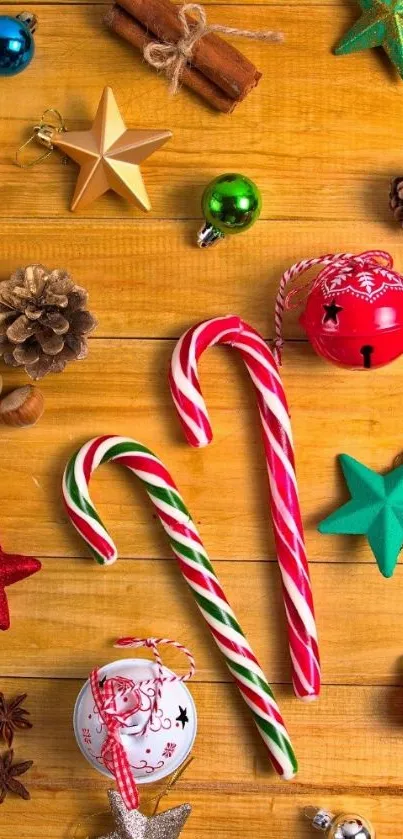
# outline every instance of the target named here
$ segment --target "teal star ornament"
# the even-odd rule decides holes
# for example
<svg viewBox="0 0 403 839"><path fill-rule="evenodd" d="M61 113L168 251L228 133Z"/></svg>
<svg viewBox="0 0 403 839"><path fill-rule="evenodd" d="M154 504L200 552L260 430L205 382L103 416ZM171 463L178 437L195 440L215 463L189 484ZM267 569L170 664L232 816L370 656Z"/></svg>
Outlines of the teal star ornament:
<svg viewBox="0 0 403 839"><path fill-rule="evenodd" d="M363 14L351 29L344 36L335 49L335 54L346 54L380 46L385 50L390 59L396 67L401 78L403 78L403 0L359 0Z"/></svg>
<svg viewBox="0 0 403 839"><path fill-rule="evenodd" d="M338 534L365 535L375 556L379 569L385 578L392 577L403 542L403 465L393 469L383 476L346 454L340 454L339 458L344 476L352 499L335 511L318 525L318 530L323 534Z"/></svg>

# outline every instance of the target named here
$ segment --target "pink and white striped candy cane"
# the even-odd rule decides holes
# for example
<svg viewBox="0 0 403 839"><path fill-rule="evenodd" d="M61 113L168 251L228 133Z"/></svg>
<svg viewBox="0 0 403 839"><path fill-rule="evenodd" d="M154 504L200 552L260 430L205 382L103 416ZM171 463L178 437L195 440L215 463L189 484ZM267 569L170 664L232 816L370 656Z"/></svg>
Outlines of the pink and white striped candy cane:
<svg viewBox="0 0 403 839"><path fill-rule="evenodd" d="M217 344L227 344L239 351L246 365L255 387L262 426L267 468L271 493L271 509L278 559L281 572L295 694L302 699L314 699L320 692L320 675L319 656L311 587L299 505L291 428L286 398L275 360L264 340L253 328L236 316L225 316L202 322L187 331L175 346L170 371L171 392L188 442L195 447L206 446L212 439L212 431L206 406L199 383L197 363L204 350Z"/></svg>

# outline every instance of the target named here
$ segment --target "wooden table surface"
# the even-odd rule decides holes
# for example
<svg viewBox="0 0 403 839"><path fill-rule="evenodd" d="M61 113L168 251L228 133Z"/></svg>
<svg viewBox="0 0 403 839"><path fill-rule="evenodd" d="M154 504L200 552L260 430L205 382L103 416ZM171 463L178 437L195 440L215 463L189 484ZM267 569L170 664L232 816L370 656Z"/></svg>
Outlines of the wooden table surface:
<svg viewBox="0 0 403 839"><path fill-rule="evenodd" d="M296 259L328 252L381 247L390 250L403 270L403 237L390 220L387 205L388 182L403 166L401 86L391 66L377 50L336 59L330 49L359 13L355 1L208 2L209 19L239 27L283 29L287 42L279 46L242 42L242 48L265 74L260 85L230 118L214 113L186 90L169 100L165 82L145 66L134 51L103 28L101 2L43 3L32 8L39 18L35 61L22 75L0 81L0 277L4 280L15 267L39 261L50 267L66 267L90 293L90 306L100 321L86 360L42 381L47 413L33 430L0 430L0 533L5 550L35 554L43 560L43 572L9 589L12 629L1 637L0 688L9 696L27 690L34 728L15 737L16 758L36 761L26 780L33 798L27 803L10 796L0 810L0 839L67 839L83 817L105 808L107 782L85 762L74 741L71 715L78 690L92 668L117 658L112 639L126 634L169 636L191 646L199 668L192 688L200 718L193 762L164 807L188 800L194 806L183 839L244 838L308 839L313 834L300 813L308 804L359 811L374 821L378 839L401 835L403 774L403 566L389 582L382 578L364 539L318 535L316 523L347 496L334 458L344 450L377 470L387 469L403 446L400 430L403 360L371 374L344 372L319 360L304 339L294 314L287 316L283 376L292 414L302 508L314 588L323 662L323 692L318 704L302 704L292 696L284 619L268 507L264 460L252 390L239 360L225 350L210 350L201 364L203 385L214 425L215 444L203 451L191 450L183 441L168 390L166 370L177 337L195 321L221 313L238 313L271 338L275 292L282 271ZM121 558L111 569L98 568L66 519L60 499L61 475L68 456L91 436L107 433L134 436L154 449L171 469L200 528L201 535L241 621L277 692L301 766L294 783L281 782L270 771L262 744L170 554L168 544L141 487L125 471L109 465L95 474L91 490L119 546ZM154 210L147 216L110 193L80 215L68 212L77 167L62 165L58 153L35 169L22 171L13 165L14 152L47 106L61 110L70 128L87 129L105 84L112 86L128 126L170 128L174 138L142 168ZM255 178L263 193L263 216L251 231L205 253L194 247L203 186L218 173L236 170ZM5 388L26 382L25 374L4 369ZM166 663L180 669L181 659L169 652ZM76 836L98 835L82 827ZM17 14L20 4L2 9Z"/></svg>

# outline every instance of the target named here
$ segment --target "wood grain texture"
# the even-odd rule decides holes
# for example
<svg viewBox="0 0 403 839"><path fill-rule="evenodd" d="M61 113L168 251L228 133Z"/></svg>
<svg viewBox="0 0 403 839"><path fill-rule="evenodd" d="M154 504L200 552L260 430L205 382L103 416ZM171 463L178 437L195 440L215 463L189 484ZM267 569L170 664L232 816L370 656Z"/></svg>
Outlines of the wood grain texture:
<svg viewBox="0 0 403 839"><path fill-rule="evenodd" d="M263 194L263 218L298 221L305 218L358 221L373 217L385 229L388 224L388 183L400 170L403 155L398 104L400 83L380 51L370 50L351 56L335 57L331 49L359 13L352 5L338 6L308 5L296 14L290 6L221 6L209 14L222 23L255 29L280 27L287 35L283 45L236 41L264 75L258 87L230 117L213 112L185 89L167 104L167 83L145 65L135 50L102 27L103 4L71 5L33 7L39 18L36 59L28 70L3 87L0 99L0 172L2 187L1 216L72 217L69 208L77 171L75 164L61 165L61 156L57 152L44 164L22 172L14 164L15 149L26 140L45 109L53 106L61 111L70 129L86 129L92 120L104 85L112 85L127 126L169 128L174 138L142 166L153 209L151 218L199 218L201 189L212 177L224 171L242 170L258 182ZM75 217L145 219L144 213L110 193ZM59 84L53 83L56 64ZM53 31L56 17L61 32Z"/></svg>
<svg viewBox="0 0 403 839"><path fill-rule="evenodd" d="M13 620L11 629L2 639L2 668L5 673L26 677L86 677L96 662L100 667L123 654L111 647L116 638L133 635L147 636L151 624L156 636L166 635L171 638L184 638L196 657L198 682L231 682L231 678L174 560L153 561L149 559L121 560L109 569L98 568L91 560L55 559L43 559L43 572L10 590L9 597ZM399 686L403 683L401 628L403 617L403 568L399 566L387 587L376 568L354 563L313 564L312 575L323 663L323 682L328 685ZM228 597L271 683L291 683L290 666L279 576L275 562L254 562L245 567L226 561L218 561L215 567ZM169 653L169 661L174 669L183 672L185 665L182 655ZM343 591L342 610L339 594Z"/></svg>
<svg viewBox="0 0 403 839"><path fill-rule="evenodd" d="M233 787L220 796L220 792L197 788L197 784L183 781L163 801L162 808L177 806L187 800L192 802L193 811L182 835L188 839L214 839L218 836L224 836L228 839L239 839L244 833L246 822L251 836L297 837L301 839L312 839L312 829L303 814L305 808L312 805L312 795L295 791L293 787L288 787L288 794L277 788L272 792L258 793L245 792ZM21 815L21 804L12 799L7 804L7 828L10 835L18 834L19 839L42 839L45 831L47 839L58 839L62 835L70 838L75 832L77 839L86 839L103 835L113 827L105 809L105 790L94 788L88 781L86 788L58 789L41 788L35 789L35 800L25 807L23 812L34 814L32 821ZM383 839L393 836L396 822L400 822L403 816L401 797L375 792L371 794L333 794L329 791L323 791L321 801L333 813L358 811L367 815L377 827L377 834ZM152 812L153 801L144 801L146 813Z"/></svg>
<svg viewBox="0 0 403 839"><path fill-rule="evenodd" d="M403 269L403 236L399 227L388 229L372 221L353 226L340 222L297 222L291 228L289 222L259 222L245 235L237 236L206 252L195 247L195 237L199 225L197 221L127 221L83 220L72 218L67 221L8 221L0 224L0 279L6 279L16 267L34 262L41 262L49 267L62 266L71 272L77 283L86 287L90 293L89 304L100 322L94 337L112 337L178 338L193 322L221 314L238 314L251 323L266 337L273 337L274 305L280 279L285 269L297 260L331 252L353 251L358 253L369 248L384 248L393 253L397 269ZM304 332L298 323L299 309L285 313L283 334L287 338L304 338ZM332 368L328 373L322 363L321 371L330 377L339 374Z"/></svg>
<svg viewBox="0 0 403 839"><path fill-rule="evenodd" d="M267 794L279 791L292 797L294 791L305 792L322 787L328 791L350 794L352 783L357 791L365 795L365 790L401 795L400 762L403 758L403 744L401 736L401 708L403 688L351 687L325 687L319 703L308 704L297 700L288 688L279 687L276 691L300 762L300 772L292 784L285 784L271 770L265 750L260 741L247 709L233 685L204 683L191 686L199 714L198 735L194 750L194 760L184 778L183 786L211 792L221 790L221 794L233 791ZM76 744L71 725L74 704L82 683L75 680L5 680L10 695L23 684L29 692L29 705L32 713L33 729L15 742L22 757L36 756L36 764L30 773L31 789L69 789L72 793L85 785L89 790L108 789L108 780L95 772L82 756ZM346 756L342 743L349 743L349 770L346 774Z"/></svg>
<svg viewBox="0 0 403 839"><path fill-rule="evenodd" d="M27 71L12 79L0 79L0 281L18 266L35 261L68 268L90 292L90 306L100 321L87 360L41 383L47 409L39 425L23 432L0 427L0 537L6 550L35 553L44 561L41 573L9 589L13 628L1 637L0 688L9 696L26 691L35 728L15 738L16 758L36 760L27 780L33 800L26 803L10 797L0 809L0 839L94 839L110 829L103 817L76 824L104 807L107 782L84 761L75 744L71 721L75 698L90 669L120 656L111 646L119 634L168 635L190 645L199 667L192 689L200 717L195 759L163 808L189 800L194 808L182 839L265 837L272 839L314 839L301 811L308 805L362 812L375 823L378 839L401 836L403 778L403 566L387 581L380 576L365 539L318 535L317 522L348 497L335 457L344 450L379 471L387 470L402 447L400 430L402 361L368 375L339 370L319 360L304 339L296 310L286 315L283 378L291 410L300 494L314 589L325 684L320 701L308 706L292 697L281 593L267 502L268 490L254 396L241 362L223 349L209 351L199 367L214 430L214 445L194 452L183 441L165 378L175 339L196 320L231 312L241 315L269 338L273 336L273 308L280 275L294 260L327 252L381 247L392 251L397 268L403 269L403 237L390 220L387 204L389 178L400 173L403 154L400 108L401 84L380 50L336 58L331 49L360 13L355 0L278 3L273 0L207 0L209 20L240 27L282 29L287 40L280 46L234 40L264 74L263 81L230 118L214 113L186 90L170 101L165 83L132 49L105 30L101 20L108 2L44 2L32 7L39 17L35 60ZM227 593L275 689L300 761L300 773L293 784L283 784L271 773L259 738L170 554L168 544L141 487L126 471L110 465L98 470L91 483L92 496L118 544L121 559L109 570L96 566L64 515L60 498L61 476L68 456L87 439L106 432L136 437L156 451L175 476ZM174 139L142 167L154 210L147 216L110 194L77 216L68 210L76 175L75 164L63 166L57 153L39 167L22 172L13 164L14 154L46 107L60 108L71 130L88 128L105 84L113 87L128 127L169 127ZM262 218L251 231L204 253L195 248L203 187L217 173L241 170L257 181L263 194ZM23 373L4 369L4 389L27 382ZM170 652L168 663L180 671L183 659ZM1 4L3 13L20 11L20 6ZM143 799L144 809L151 809L150 791Z"/></svg>
<svg viewBox="0 0 403 839"><path fill-rule="evenodd" d="M67 521L60 501L62 473L69 457L90 437L109 433L135 437L155 451L169 467L194 517L211 558L243 561L275 559L268 505L268 487L254 395L244 367L234 354L223 348L211 350L200 364L201 379L215 434L213 444L202 450L191 449L184 441L169 392L167 373L174 341L91 340L89 359L70 366L62 376L48 376L41 385L46 401L46 413L38 425L24 431L1 427L0 440L7 457L0 458L0 495L2 540L8 550L26 551L28 531L30 551L43 556L88 556L88 551ZM365 537L322 536L315 530L320 519L349 497L335 457L344 450L378 470L387 470L402 447L396 433L403 359L368 375L335 368L318 359L308 344L289 343L282 373L291 411L301 498L309 558L314 562L369 562L371 578L378 573ZM115 539L122 557L168 557L169 551L165 535L155 520L143 487L124 469L109 465L98 469L91 482L91 493ZM5 391L24 380L23 374L4 371ZM345 419L348 410L348 430Z"/></svg>

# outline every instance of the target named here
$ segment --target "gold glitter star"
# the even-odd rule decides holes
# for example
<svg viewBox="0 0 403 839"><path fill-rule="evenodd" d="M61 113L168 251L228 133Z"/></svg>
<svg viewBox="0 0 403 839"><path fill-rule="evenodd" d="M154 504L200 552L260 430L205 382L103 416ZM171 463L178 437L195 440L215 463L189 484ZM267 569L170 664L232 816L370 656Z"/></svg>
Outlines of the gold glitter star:
<svg viewBox="0 0 403 839"><path fill-rule="evenodd" d="M136 200L146 210L150 210L151 206L143 180L139 165L171 138L172 132L164 130L127 130L111 88L105 87L91 130L56 133L52 136L52 144L65 153L81 166L71 207L73 211L87 206L110 189L129 201Z"/></svg>
<svg viewBox="0 0 403 839"><path fill-rule="evenodd" d="M149 818L145 816L137 810L128 811L120 795L115 791L109 790L108 794L110 806L115 824L115 831L99 839L178 839L180 833L191 812L190 804L184 804Z"/></svg>

